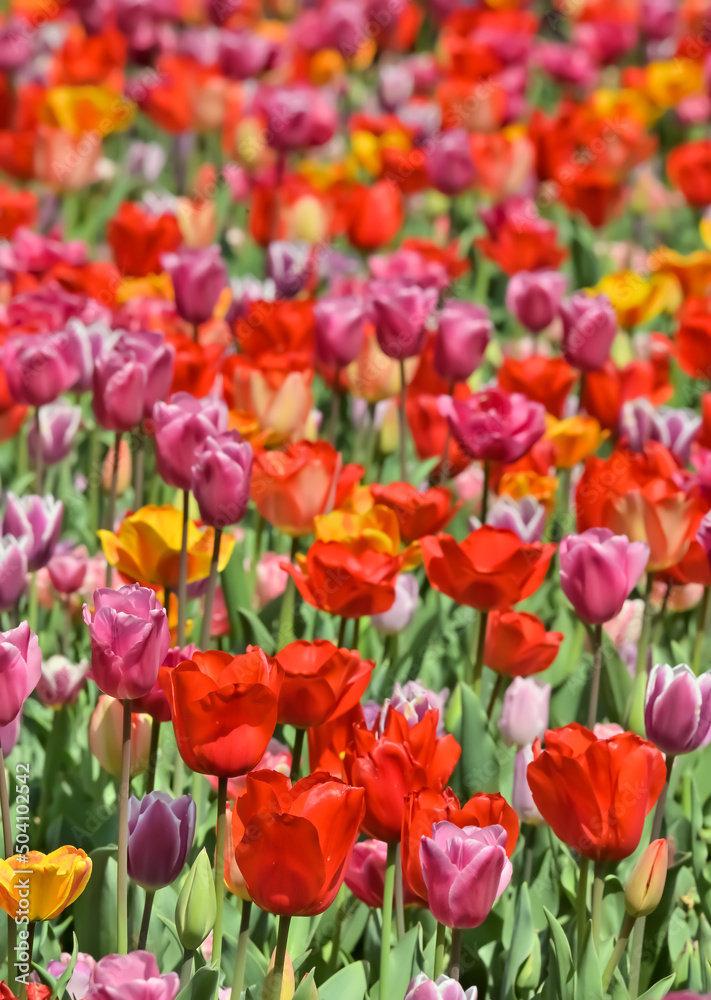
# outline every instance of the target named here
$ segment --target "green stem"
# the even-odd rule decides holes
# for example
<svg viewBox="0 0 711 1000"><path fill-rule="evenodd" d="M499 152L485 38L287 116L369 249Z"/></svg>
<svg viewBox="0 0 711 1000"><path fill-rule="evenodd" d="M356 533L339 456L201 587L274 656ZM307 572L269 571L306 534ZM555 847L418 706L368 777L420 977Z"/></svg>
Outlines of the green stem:
<svg viewBox="0 0 711 1000"><path fill-rule="evenodd" d="M668 754L666 757L666 778L656 806L651 833L650 842L659 839L663 822L666 802L668 794L675 757Z"/></svg>
<svg viewBox="0 0 711 1000"><path fill-rule="evenodd" d="M0 749L0 804L2 815L2 824L4 851L3 857L8 858L14 854L9 797L4 757L1 746ZM16 934L16 922L8 913L7 921L8 970L7 975L8 986L14 995L15 992L15 968L12 958L15 954Z"/></svg>
<svg viewBox="0 0 711 1000"><path fill-rule="evenodd" d="M487 718L490 722L493 712L493 711L504 683L504 674L497 674L496 680L493 687L487 709Z"/></svg>
<svg viewBox="0 0 711 1000"><path fill-rule="evenodd" d="M30 576L29 592L28 597L28 610L27 619L30 630L36 633L38 630L38 620L39 612L38 603L37 576L36 572L32 572Z"/></svg>
<svg viewBox="0 0 711 1000"><path fill-rule="evenodd" d="M478 618L479 624L478 629L476 651L472 677L472 686L476 694L480 694L482 673L484 662L484 654L488 617L488 611L478 611Z"/></svg>
<svg viewBox="0 0 711 1000"><path fill-rule="evenodd" d="M146 773L145 788L144 794L148 794L154 790L157 764L161 721L155 716L152 721L149 753L148 768Z"/></svg>
<svg viewBox="0 0 711 1000"><path fill-rule="evenodd" d="M397 932L398 940L401 940L405 934L404 905L404 891L403 874L401 852L401 846L398 842L396 852L395 877L395 898L396 920Z"/></svg>
<svg viewBox="0 0 711 1000"><path fill-rule="evenodd" d="M99 505L101 474L100 459L100 452L101 444L98 425L94 423L89 432L89 474L87 487L88 497L88 518L89 532L94 542L99 524Z"/></svg>
<svg viewBox="0 0 711 1000"><path fill-rule="evenodd" d="M213 940L212 965L219 973L222 949L222 931L224 892L224 868L226 839L227 777L219 776L218 781L215 874L216 915L213 933Z"/></svg>
<svg viewBox="0 0 711 1000"><path fill-rule="evenodd" d="M240 1000L243 990L250 936L250 921L252 906L252 900L243 900L238 940L231 996Z"/></svg>
<svg viewBox="0 0 711 1000"><path fill-rule="evenodd" d="M148 891L147 889L146 893L143 913L138 942L138 950L144 950L146 947L149 927L151 914L155 895L155 891Z"/></svg>
<svg viewBox="0 0 711 1000"><path fill-rule="evenodd" d="M407 482L407 460L406 456L407 434L406 399L407 391L406 382L405 365L404 360L400 360L399 364L400 368L400 378L401 384L399 406L399 447L400 469L400 477L402 482Z"/></svg>
<svg viewBox="0 0 711 1000"><path fill-rule="evenodd" d="M278 636L278 649L281 649L295 639L294 626L294 615L296 591L293 577L289 576L282 600ZM291 544L290 561L293 562L298 549L298 538L294 537Z"/></svg>
<svg viewBox="0 0 711 1000"><path fill-rule="evenodd" d="M587 885L588 881L589 859L582 857L580 863L580 870L577 897L577 939L578 954L579 960L582 956L583 944L587 922Z"/></svg>
<svg viewBox="0 0 711 1000"><path fill-rule="evenodd" d="M651 629L651 622L650 607L652 590L654 581L652 572L648 572L647 576L644 599L644 606L642 624L642 630L638 647L638 654L636 666L636 674L638 675L646 673L647 663L647 657L649 645Z"/></svg>
<svg viewBox="0 0 711 1000"><path fill-rule="evenodd" d="M51 729L46 748L39 805L38 810L39 822L38 841L41 849L46 849L45 834L47 825L49 805L69 734L69 716L66 706L62 706L54 712Z"/></svg>
<svg viewBox="0 0 711 1000"><path fill-rule="evenodd" d="M222 529L215 527L214 532L214 541L207 589L205 597L200 639L200 650L205 651L210 645L212 613L215 592L217 583L219 558L222 533Z"/></svg>
<svg viewBox="0 0 711 1000"><path fill-rule="evenodd" d="M34 425L35 425L36 441L35 468L35 491L38 496L43 496L43 491L44 469L43 465L42 442L40 427L40 406L35 408Z"/></svg>
<svg viewBox="0 0 711 1000"><path fill-rule="evenodd" d="M595 625L592 631L593 659L593 668L588 710L587 723L587 728L592 729L596 721L600 687L602 660L602 625Z"/></svg>
<svg viewBox="0 0 711 1000"><path fill-rule="evenodd" d="M305 728L296 728L292 754L292 759L290 771L290 781L292 785L298 781L300 776L304 740L306 732Z"/></svg>
<svg viewBox="0 0 711 1000"><path fill-rule="evenodd" d="M189 514L189 490L183 490L183 507L182 528L181 547L179 568L177 645L181 648L185 645L185 634L187 615L187 572L188 556L187 549Z"/></svg>
<svg viewBox="0 0 711 1000"><path fill-rule="evenodd" d="M484 525L488 514L489 504L490 480L490 463L486 459L483 464L483 471L484 475L481 500L480 517L481 524Z"/></svg>
<svg viewBox="0 0 711 1000"><path fill-rule="evenodd" d="M607 991L613 975L627 944L630 935L635 924L635 917L625 914L619 936L611 956L604 971L602 980L603 992Z"/></svg>
<svg viewBox="0 0 711 1000"><path fill-rule="evenodd" d="M339 631L337 644L339 648L343 648L345 644L345 640L347 623L348 619L341 617L339 627Z"/></svg>
<svg viewBox="0 0 711 1000"><path fill-rule="evenodd" d="M707 585L704 589L697 616L696 631L694 648L692 660L692 669L697 676L700 675L702 658L705 642L705 636L709 605L709 597L711 593L711 589Z"/></svg>
<svg viewBox="0 0 711 1000"><path fill-rule="evenodd" d="M119 825L118 848L117 905L118 953L122 955L128 954L128 885L127 862L128 834L128 806L130 775L131 737L131 701L127 698L123 703L122 756L121 777L119 791Z"/></svg>
<svg viewBox="0 0 711 1000"><path fill-rule="evenodd" d="M635 922L632 937L629 972L629 980L628 989L630 1000L637 1000L639 989L642 956L646 918L641 918Z"/></svg>
<svg viewBox="0 0 711 1000"><path fill-rule="evenodd" d="M389 966L391 947L391 937L393 897L396 862L396 844L388 844L384 885L382 930L380 964L380 988L379 995L385 999L389 994Z"/></svg>
<svg viewBox="0 0 711 1000"><path fill-rule="evenodd" d="M135 510L140 509L143 505L144 481L145 455L145 435L142 429L139 427L136 432L135 437L136 447L134 453L134 500L133 505Z"/></svg>
<svg viewBox="0 0 711 1000"><path fill-rule="evenodd" d="M596 862L594 872L594 879L592 899L592 926L593 942L599 955L602 925L603 909L604 879L601 865Z"/></svg>
<svg viewBox="0 0 711 1000"><path fill-rule="evenodd" d="M291 917L282 915L279 919L277 942L275 956L274 967L265 985L263 1000L280 1000L281 995L284 967L287 949L288 936Z"/></svg>
<svg viewBox="0 0 711 1000"><path fill-rule="evenodd" d="M184 951L180 975L180 990L183 990L188 984L192 976L193 958L195 952L191 949L185 949Z"/></svg>
<svg viewBox="0 0 711 1000"><path fill-rule="evenodd" d="M261 556L262 540L265 521L262 515L258 513L255 534L254 547L249 572L249 591L252 596L255 594L256 588L257 572L258 566Z"/></svg>
<svg viewBox="0 0 711 1000"><path fill-rule="evenodd" d="M119 463L120 455L120 447L122 435L120 431L115 433L110 491L105 526L109 531L113 531L114 527L118 478Z"/></svg>
<svg viewBox="0 0 711 1000"><path fill-rule="evenodd" d="M351 649L357 652L359 643L360 622L360 618L355 618L353 624L353 629L352 644Z"/></svg>
<svg viewBox="0 0 711 1000"><path fill-rule="evenodd" d="M530 824L525 824L524 840L523 881L530 885L530 882L532 873L535 842L537 830L537 826Z"/></svg>
<svg viewBox="0 0 711 1000"><path fill-rule="evenodd" d="M461 929L457 928L452 928L452 937L450 961L449 977L458 982L460 978L461 962L461 952L462 936Z"/></svg>
<svg viewBox="0 0 711 1000"><path fill-rule="evenodd" d="M446 927L443 923L437 923L435 950L433 978L436 981L442 973L444 968L445 949Z"/></svg>
<svg viewBox="0 0 711 1000"><path fill-rule="evenodd" d="M333 447L336 448L338 436L340 411L341 396L340 389L340 381L341 369L336 366L334 378L334 384L331 402L331 409L329 423L329 431L328 438Z"/></svg>

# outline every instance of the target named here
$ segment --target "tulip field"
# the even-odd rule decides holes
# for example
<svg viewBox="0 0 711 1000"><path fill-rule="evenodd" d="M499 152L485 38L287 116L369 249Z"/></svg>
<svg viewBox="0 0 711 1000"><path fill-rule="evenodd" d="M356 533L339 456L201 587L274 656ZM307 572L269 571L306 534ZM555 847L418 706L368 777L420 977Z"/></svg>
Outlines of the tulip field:
<svg viewBox="0 0 711 1000"><path fill-rule="evenodd" d="M711 0L5 0L0 5L0 911L0 1000L650 1000L711 998Z"/></svg>

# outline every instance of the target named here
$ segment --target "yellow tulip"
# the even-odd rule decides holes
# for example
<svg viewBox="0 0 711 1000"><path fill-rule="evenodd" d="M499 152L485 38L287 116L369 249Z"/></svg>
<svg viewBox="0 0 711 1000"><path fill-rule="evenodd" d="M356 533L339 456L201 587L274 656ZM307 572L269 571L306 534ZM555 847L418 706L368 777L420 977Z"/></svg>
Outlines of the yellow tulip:
<svg viewBox="0 0 711 1000"><path fill-rule="evenodd" d="M663 312L674 313L681 303L680 290L677 280L671 275L656 273L647 279L632 271L623 271L616 274L605 275L593 288L585 290L591 295L604 294L608 297L617 315L618 321L623 328L628 329L654 318Z"/></svg>
<svg viewBox="0 0 711 1000"><path fill-rule="evenodd" d="M646 67L646 88L649 96L659 108L666 109L676 106L686 97L702 92L704 88L703 81L703 69L701 63L686 59L674 58L669 60L653 62Z"/></svg>
<svg viewBox="0 0 711 1000"><path fill-rule="evenodd" d="M558 485L558 481L556 477L543 476L532 470L507 472L501 478L498 491L499 495L507 495L516 500L521 499L526 496L532 496L544 505L549 512L552 510L555 495Z"/></svg>
<svg viewBox="0 0 711 1000"><path fill-rule="evenodd" d="M136 111L136 103L104 86L57 86L48 91L41 112L44 121L76 137L85 133L97 133L102 137L117 131L124 131L132 124Z"/></svg>
<svg viewBox="0 0 711 1000"><path fill-rule="evenodd" d="M594 454L602 442L609 436L609 431L603 431L597 420L591 416L577 415L560 421L548 414L546 419L547 427L545 439L550 441L554 450L554 463L557 468L571 468L590 455Z"/></svg>
<svg viewBox="0 0 711 1000"><path fill-rule="evenodd" d="M175 298L171 277L166 273L142 277L134 278L123 277L116 294L118 304L123 304L134 298L148 297L171 301Z"/></svg>
<svg viewBox="0 0 711 1000"><path fill-rule="evenodd" d="M147 505L123 520L117 534L103 529L98 532L107 561L123 576L134 581L175 589L178 584L182 531L182 513L172 506ZM200 527L193 521L188 521L188 556L187 583L208 578L214 540L214 528ZM218 569L222 571L228 563L234 544L234 536L225 532L221 541Z"/></svg>
<svg viewBox="0 0 711 1000"><path fill-rule="evenodd" d="M394 556L400 554L404 555L403 571L409 571L422 563L422 551L418 542L413 543L400 552L400 535L398 519L394 511L387 507L376 504L360 512L354 509L338 509L314 519L316 540L326 542L335 541L345 546L355 554L360 555L366 551L374 551Z"/></svg>
<svg viewBox="0 0 711 1000"><path fill-rule="evenodd" d="M0 906L13 919L27 917L30 922L52 919L57 916L83 892L91 874L92 862L83 850L69 846L64 846L46 855L38 851L30 851L24 855L14 855L6 860L0 859Z"/></svg>

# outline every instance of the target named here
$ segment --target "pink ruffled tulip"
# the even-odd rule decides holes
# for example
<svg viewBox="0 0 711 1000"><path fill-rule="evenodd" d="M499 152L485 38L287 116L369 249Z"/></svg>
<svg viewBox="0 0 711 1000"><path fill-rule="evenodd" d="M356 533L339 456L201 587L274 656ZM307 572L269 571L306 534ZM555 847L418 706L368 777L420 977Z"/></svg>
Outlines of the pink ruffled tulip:
<svg viewBox="0 0 711 1000"><path fill-rule="evenodd" d="M88 552L85 546L74 547L72 543L60 543L47 565L48 572L53 586L58 593L67 595L78 591L82 585L88 565Z"/></svg>
<svg viewBox="0 0 711 1000"><path fill-rule="evenodd" d="M609 356L611 347L617 332L617 322L616 315L607 296L601 295L591 297L581 292L577 292L559 306L563 324L563 353L566 361L571 365L584 371L596 371L602 369Z"/></svg>
<svg viewBox="0 0 711 1000"><path fill-rule="evenodd" d="M69 454L81 420L81 407L70 405L62 400L43 406L38 412L39 434L37 428L37 423L33 423L29 432L27 445L29 454L36 464L38 455L40 455L44 466L55 464L64 460Z"/></svg>
<svg viewBox="0 0 711 1000"><path fill-rule="evenodd" d="M424 346L427 320L434 309L437 301L437 291L431 288L425 289L418 286L410 286L388 281L378 281L371 284L376 334L379 346L385 355L400 361L420 354Z"/></svg>
<svg viewBox="0 0 711 1000"><path fill-rule="evenodd" d="M520 323L533 333L538 333L548 327L557 315L566 286L566 276L556 271L539 271L533 272L519 271L509 279L506 295L506 308Z"/></svg>
<svg viewBox="0 0 711 1000"><path fill-rule="evenodd" d="M672 668L669 664L658 664L653 667L648 679L644 710L646 736L662 751L673 756L694 751L707 745L711 739L711 673L704 673L698 678L687 664L680 664Z"/></svg>
<svg viewBox="0 0 711 1000"><path fill-rule="evenodd" d="M362 299L354 296L348 296L340 298L321 299L314 305L315 341L317 356L322 363L342 368L354 361L358 357L363 341L365 326L365 306Z"/></svg>
<svg viewBox="0 0 711 1000"><path fill-rule="evenodd" d="M205 524L221 529L238 522L244 517L249 503L253 454L251 445L242 439L237 431L227 431L219 436L209 437L196 453L191 474L191 488L199 507L201 518Z"/></svg>
<svg viewBox="0 0 711 1000"><path fill-rule="evenodd" d="M133 583L116 590L102 588L95 591L93 613L85 604L83 614L90 633L92 654L92 677L103 692L121 700L139 698L147 694L156 682L159 669L170 647L170 637L167 614L153 591Z"/></svg>
<svg viewBox="0 0 711 1000"><path fill-rule="evenodd" d="M454 928L474 928L483 923L497 899L508 885L512 872L512 866L506 855L507 834L502 826L494 825L482 828L471 826L460 828L446 820L433 825L432 838L423 837L420 846L420 857L424 879L428 892L429 906L434 918L446 926Z"/></svg>
<svg viewBox="0 0 711 1000"><path fill-rule="evenodd" d="M161 976L155 957L147 951L134 951L126 955L108 955L98 962L92 972L85 1000L147 1000L174 1000L179 990L179 977L174 971Z"/></svg>
<svg viewBox="0 0 711 1000"><path fill-rule="evenodd" d="M446 195L456 195L468 189L474 180L475 169L471 153L470 138L466 129L454 129L441 132L431 143L426 156L425 165L427 175L434 188Z"/></svg>
<svg viewBox="0 0 711 1000"><path fill-rule="evenodd" d="M491 388L472 395L465 401L456 400L451 397L440 397L440 410L449 420L450 427L455 440L472 458L484 461L495 461L509 464L524 456L545 433L545 409L542 404L532 401L517 393L508 394L497 388Z"/></svg>
<svg viewBox="0 0 711 1000"><path fill-rule="evenodd" d="M189 490L191 486L192 470L198 453L209 437L213 437L226 431L228 423L228 413L224 402L210 396L198 399L185 391L173 394L167 403L158 403L154 409L156 466L161 477L168 485L181 490Z"/></svg>
<svg viewBox="0 0 711 1000"><path fill-rule="evenodd" d="M506 745L522 747L543 736L548 727L551 684L540 685L534 678L514 677L504 695L502 712L498 724L502 736Z"/></svg>
<svg viewBox="0 0 711 1000"><path fill-rule="evenodd" d="M144 419L152 416L155 404L167 397L173 377L174 348L166 343L162 335L157 333L123 333L97 357L94 369L92 407L99 424L107 430L129 432Z"/></svg>
<svg viewBox="0 0 711 1000"><path fill-rule="evenodd" d="M18 716L26 700L37 685L41 675L42 657L37 636L31 631L27 622L22 622L19 626L6 632L0 632L0 726L6 726Z"/></svg>
<svg viewBox="0 0 711 1000"><path fill-rule="evenodd" d="M78 664L72 663L66 656L56 654L50 657L42 663L40 680L37 685L36 692L37 697L43 705L55 708L75 703L81 690L85 683L89 667L87 661L83 660Z"/></svg>
<svg viewBox="0 0 711 1000"><path fill-rule="evenodd" d="M486 309L472 303L455 300L449 300L440 312L435 344L434 367L438 375L448 382L462 382L467 380L481 363L493 331L493 327Z"/></svg>
<svg viewBox="0 0 711 1000"><path fill-rule="evenodd" d="M622 609L624 602L634 588L649 560L649 546L643 542L632 542L624 535L615 535L608 528L591 528L582 533L565 536L560 543L559 552L561 588L581 619L590 624L602 624L614 618Z"/></svg>
<svg viewBox="0 0 711 1000"><path fill-rule="evenodd" d="M89 728L89 747L92 754L109 774L116 776L121 775L123 708L122 702L102 693L99 698L91 717ZM152 724L150 716L146 714L131 713L131 748L130 773L133 777L146 771L148 767Z"/></svg>
<svg viewBox="0 0 711 1000"><path fill-rule="evenodd" d="M465 991L458 981L441 974L436 981L429 979L425 973L421 973L410 982L405 1000L477 1000L477 986L470 987Z"/></svg>
<svg viewBox="0 0 711 1000"><path fill-rule="evenodd" d="M356 844L345 875L345 884L358 899L373 908L382 908L383 901L387 852L387 844L383 841L369 839ZM403 889L405 906L418 903L418 898L404 881Z"/></svg>

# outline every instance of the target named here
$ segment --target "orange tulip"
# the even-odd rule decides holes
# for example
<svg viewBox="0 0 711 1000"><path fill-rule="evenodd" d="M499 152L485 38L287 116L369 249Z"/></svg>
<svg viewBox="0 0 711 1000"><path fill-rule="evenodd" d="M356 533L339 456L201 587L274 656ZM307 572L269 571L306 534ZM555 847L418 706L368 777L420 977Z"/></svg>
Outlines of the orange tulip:
<svg viewBox="0 0 711 1000"><path fill-rule="evenodd" d="M596 418L582 415L578 415L562 420L557 420L553 417L548 417L545 439L551 442L554 452L554 463L557 468L570 469L585 458L597 451L600 445L608 436L608 432L603 432Z"/></svg>

